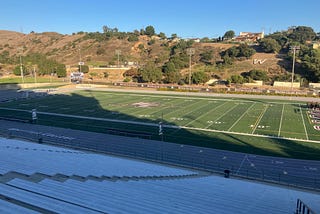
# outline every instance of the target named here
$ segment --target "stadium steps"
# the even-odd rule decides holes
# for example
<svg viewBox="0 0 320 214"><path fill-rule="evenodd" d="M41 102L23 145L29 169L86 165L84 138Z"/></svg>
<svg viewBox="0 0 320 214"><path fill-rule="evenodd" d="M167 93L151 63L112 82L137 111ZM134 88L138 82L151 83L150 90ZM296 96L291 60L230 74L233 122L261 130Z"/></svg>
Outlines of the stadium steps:
<svg viewBox="0 0 320 214"><path fill-rule="evenodd" d="M209 176L212 174L210 173L198 173L182 175L159 175L137 176L104 176L106 175L101 176L87 175L89 176L71 175L71 176L59 173L54 175L50 175L42 173L26 174L14 171L11 171L4 174L0 174L0 183L5 183L9 182L14 179L20 179L36 183L40 182L45 179L49 179L60 182L64 182L68 180L74 180L82 182L89 181L87 180L100 182L105 181L110 181L114 182L119 181L130 181L151 180L171 180L178 179L197 178Z"/></svg>

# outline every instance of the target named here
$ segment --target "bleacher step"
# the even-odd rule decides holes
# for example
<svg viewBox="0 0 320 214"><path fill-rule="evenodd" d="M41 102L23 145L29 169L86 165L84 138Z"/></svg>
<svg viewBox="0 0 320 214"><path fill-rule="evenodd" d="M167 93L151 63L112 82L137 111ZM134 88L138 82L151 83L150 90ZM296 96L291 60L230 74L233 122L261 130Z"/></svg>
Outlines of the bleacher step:
<svg viewBox="0 0 320 214"><path fill-rule="evenodd" d="M102 182L103 181L109 181L113 182L122 181L130 181L151 180L166 180L181 179L196 178L210 176L210 173L204 174L198 174L198 173L182 175L164 175L136 176L98 176L90 175L86 176L74 175L69 176L64 174L58 173L54 175L50 175L42 173L37 172L33 174L28 175L20 172L11 171L4 174L0 174L0 183L6 183L14 179L22 179L27 181L36 183L40 182L45 179L48 179L60 182L62 183L68 180L74 180L82 182L85 182L89 180L94 181Z"/></svg>

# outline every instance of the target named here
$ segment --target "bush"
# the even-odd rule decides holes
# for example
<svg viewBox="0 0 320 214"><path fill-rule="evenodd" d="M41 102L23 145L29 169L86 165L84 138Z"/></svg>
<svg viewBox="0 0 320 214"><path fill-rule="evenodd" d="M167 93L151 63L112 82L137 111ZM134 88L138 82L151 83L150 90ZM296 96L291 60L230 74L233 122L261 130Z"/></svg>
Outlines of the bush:
<svg viewBox="0 0 320 214"><path fill-rule="evenodd" d="M131 78L127 77L122 81L125 82L130 82L131 80Z"/></svg>

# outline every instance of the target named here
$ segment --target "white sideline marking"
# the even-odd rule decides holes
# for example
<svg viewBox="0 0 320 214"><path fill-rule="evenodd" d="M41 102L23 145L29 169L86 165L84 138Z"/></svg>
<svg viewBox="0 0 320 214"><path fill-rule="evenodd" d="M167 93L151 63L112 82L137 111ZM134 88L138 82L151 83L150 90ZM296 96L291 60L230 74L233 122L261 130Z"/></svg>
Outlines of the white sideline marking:
<svg viewBox="0 0 320 214"><path fill-rule="evenodd" d="M241 100L241 97L239 100L232 98L228 98L222 97L218 98L206 97L193 97L193 96L189 98L189 97L174 95L169 95L151 94L147 94L149 95L143 94L134 94L131 96L144 96L153 97L160 98L158 97L167 98L173 98L190 100L195 99L199 100L224 101L228 101L233 102L237 101L242 102L254 102L256 101L246 100ZM282 104L301 104L299 103L291 102L287 102L279 100L279 102L275 101L271 101L267 103ZM119 93L117 92L113 92L107 91L108 94L119 96ZM187 94L186 96L188 96Z"/></svg>
<svg viewBox="0 0 320 214"><path fill-rule="evenodd" d="M280 136L282 125L283 118L284 108L285 107L283 103L283 105L282 112L279 126L278 135L279 136Z"/></svg>
<svg viewBox="0 0 320 214"><path fill-rule="evenodd" d="M304 128L307 141L308 139L309 141L309 139L306 127L304 119L302 112L301 105L299 104L300 109L300 113L301 115Z"/></svg>
<svg viewBox="0 0 320 214"><path fill-rule="evenodd" d="M226 131L230 131L244 116L256 103L253 103L241 116L242 117L238 117L240 118Z"/></svg>

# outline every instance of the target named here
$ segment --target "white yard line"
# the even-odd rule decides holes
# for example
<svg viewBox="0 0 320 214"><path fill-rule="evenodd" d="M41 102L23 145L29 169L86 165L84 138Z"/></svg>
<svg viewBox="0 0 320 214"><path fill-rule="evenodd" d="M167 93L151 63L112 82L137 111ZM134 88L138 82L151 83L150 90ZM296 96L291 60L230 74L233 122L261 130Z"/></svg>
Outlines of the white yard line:
<svg viewBox="0 0 320 214"><path fill-rule="evenodd" d="M256 103L253 103L241 116L242 117L238 117L240 118L226 131L229 131L243 118L247 113Z"/></svg>
<svg viewBox="0 0 320 214"><path fill-rule="evenodd" d="M207 112L203 114L194 120L193 120L183 126L188 126L189 125L200 118L201 118L215 110L220 107L227 103L228 102L223 102L223 103L219 105Z"/></svg>
<svg viewBox="0 0 320 214"><path fill-rule="evenodd" d="M302 112L302 109L300 104L299 103L300 111L301 115L304 128L307 141L308 139L309 141L309 139L306 127L304 119Z"/></svg>
<svg viewBox="0 0 320 214"><path fill-rule="evenodd" d="M198 117L194 120L192 120L188 123L183 126L188 126L189 125L200 118L201 117L202 117L212 111L215 110L220 107L227 103L228 102L223 102L223 103L217 106L204 114ZM179 131L179 129L178 129L175 131L171 133L173 134ZM189 112L188 114L192 112L194 111Z"/></svg>
<svg viewBox="0 0 320 214"><path fill-rule="evenodd" d="M257 127L265 113L268 107L268 105L266 105L266 106L262 112L261 113L254 126L253 130L251 134L253 134L257 128Z"/></svg>
<svg viewBox="0 0 320 214"><path fill-rule="evenodd" d="M183 107L186 108L190 108L191 106L198 105L198 108L192 110L186 114L184 115L187 115L196 110L202 107L202 106L197 104L200 102L202 101L199 101L199 102L198 101L194 102ZM164 115L167 117L172 114L176 116L177 112L177 111L181 111L183 112L186 110L184 109L178 109L175 111L173 111ZM181 104L183 104L182 102Z"/></svg>
<svg viewBox="0 0 320 214"><path fill-rule="evenodd" d="M283 105L282 112L280 121L278 133L278 138L280 136L282 125L283 118L284 108L285 107L283 103Z"/></svg>
<svg viewBox="0 0 320 214"><path fill-rule="evenodd" d="M214 120L213 122L216 122L220 119L225 115L235 108L235 107L239 105L238 103L235 105L223 114L219 117ZM204 129L207 129L214 123L210 124Z"/></svg>

